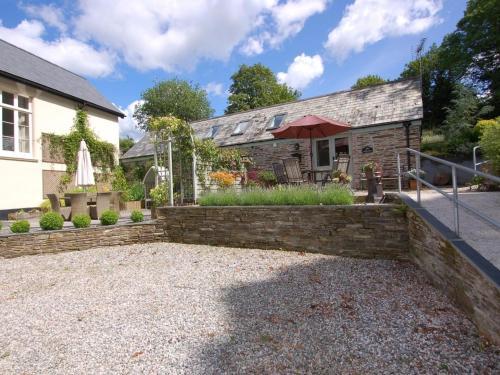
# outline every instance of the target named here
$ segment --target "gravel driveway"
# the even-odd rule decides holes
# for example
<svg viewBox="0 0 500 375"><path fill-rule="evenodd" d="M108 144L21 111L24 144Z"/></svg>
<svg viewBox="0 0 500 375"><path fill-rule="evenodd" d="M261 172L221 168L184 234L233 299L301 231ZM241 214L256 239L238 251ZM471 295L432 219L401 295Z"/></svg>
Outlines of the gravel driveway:
<svg viewBox="0 0 500 375"><path fill-rule="evenodd" d="M223 248L163 243L96 249L86 251L0 260L0 373L46 374L175 373L197 374L244 373L499 373L499 349L480 339L472 323L438 291L429 285L422 273L411 264L391 261L360 260L303 253Z"/></svg>

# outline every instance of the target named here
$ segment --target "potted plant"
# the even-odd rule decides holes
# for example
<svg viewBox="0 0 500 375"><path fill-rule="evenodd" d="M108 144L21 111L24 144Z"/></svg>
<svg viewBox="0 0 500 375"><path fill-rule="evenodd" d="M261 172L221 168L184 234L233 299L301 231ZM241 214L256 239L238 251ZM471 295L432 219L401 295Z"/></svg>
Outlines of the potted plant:
<svg viewBox="0 0 500 375"><path fill-rule="evenodd" d="M414 167L414 169L411 169L408 173L407 171L405 175L408 179L409 177L409 186L411 190L416 190L417 186L417 182L416 180L413 176L417 175L417 171ZM426 174L424 170L420 170L418 175L419 175L420 178L424 179ZM411 176L410 173L413 175Z"/></svg>
<svg viewBox="0 0 500 375"><path fill-rule="evenodd" d="M144 198L144 188L141 182L136 182L130 186L124 194L122 194L122 205L123 209L130 212L136 210L141 210L141 203Z"/></svg>
<svg viewBox="0 0 500 375"><path fill-rule="evenodd" d="M152 218L155 219L157 218L157 214L156 209L163 206L167 204L168 198L168 183L160 183L155 187L150 190L150 195L152 200L151 215Z"/></svg>

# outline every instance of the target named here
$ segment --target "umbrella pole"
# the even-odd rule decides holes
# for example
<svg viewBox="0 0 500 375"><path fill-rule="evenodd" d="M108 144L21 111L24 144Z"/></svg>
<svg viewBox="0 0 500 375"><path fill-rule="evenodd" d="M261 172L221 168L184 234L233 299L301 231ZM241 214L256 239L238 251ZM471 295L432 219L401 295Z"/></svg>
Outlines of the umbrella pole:
<svg viewBox="0 0 500 375"><path fill-rule="evenodd" d="M313 152L312 135L312 130L310 130L310 157L311 175L311 181L312 183L314 179L314 175L313 156Z"/></svg>

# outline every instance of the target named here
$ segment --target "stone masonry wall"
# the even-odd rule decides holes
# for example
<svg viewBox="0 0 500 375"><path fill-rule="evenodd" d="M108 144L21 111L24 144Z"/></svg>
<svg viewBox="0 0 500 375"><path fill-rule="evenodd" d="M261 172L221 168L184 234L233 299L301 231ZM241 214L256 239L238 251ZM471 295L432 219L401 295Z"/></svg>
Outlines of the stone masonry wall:
<svg viewBox="0 0 500 375"><path fill-rule="evenodd" d="M372 132L352 133L351 144L353 184L355 188L360 188L361 167L365 164L371 161L377 162L382 166L383 176L392 176L397 174L397 159L396 154L399 152L401 156L401 167L407 166L407 157L404 150L406 147L406 131L404 127L396 128L370 131ZM410 148L420 150L420 127L414 125L410 127ZM366 146L373 146L373 153L362 154L362 149ZM414 158L411 158L411 168L415 165ZM397 181L393 180L393 188L397 187Z"/></svg>
<svg viewBox="0 0 500 375"><path fill-rule="evenodd" d="M277 206L233 207L176 207L160 208L158 214L158 223L163 229L168 241L175 242L250 248L296 250L354 257L396 259L408 259L408 239L406 218L397 205L388 204L381 206L360 205L346 206Z"/></svg>
<svg viewBox="0 0 500 375"><path fill-rule="evenodd" d="M440 223L429 224L421 215L430 215L425 209L408 209L410 249L411 258L427 275L436 286L441 289L460 307L465 311L478 327L479 331L493 342L500 345L500 304L499 271L462 240L447 238L446 233L450 231Z"/></svg>
<svg viewBox="0 0 500 375"><path fill-rule="evenodd" d="M366 129L362 132L350 132L351 162L350 170L353 177L352 186L358 190L361 186L361 169L362 165L371 161L375 161L381 164L384 176L394 176L397 172L397 164L396 153L400 152L402 168L407 166L407 157L404 151L406 147L406 129L402 126L400 127L383 129L375 127L370 131ZM281 141L257 143L239 146L243 153L251 157L256 169L272 170L272 162L278 162L282 159L300 155L300 163L303 170L310 170L310 145L309 140L291 140L286 142ZM420 127L413 124L410 128L410 147L419 150L420 146ZM384 186L393 188L397 188L397 179L385 181ZM361 150L366 146L373 146L373 152L364 154ZM411 162L411 168L415 165L413 156Z"/></svg>
<svg viewBox="0 0 500 375"><path fill-rule="evenodd" d="M269 170L272 171L272 163L277 162L283 159L300 156L300 164L302 169L305 170L310 169L310 147L309 140L300 140L281 141L257 143L247 146L240 146L242 153L251 157L254 164L257 169Z"/></svg>
<svg viewBox="0 0 500 375"><path fill-rule="evenodd" d="M97 247L124 245L140 243L157 242L163 240L163 231L156 224L152 223L126 224L110 226L99 226L82 229L66 229L55 231L44 231L22 234L12 234L0 236L0 258L11 258L20 256L71 251L79 251Z"/></svg>

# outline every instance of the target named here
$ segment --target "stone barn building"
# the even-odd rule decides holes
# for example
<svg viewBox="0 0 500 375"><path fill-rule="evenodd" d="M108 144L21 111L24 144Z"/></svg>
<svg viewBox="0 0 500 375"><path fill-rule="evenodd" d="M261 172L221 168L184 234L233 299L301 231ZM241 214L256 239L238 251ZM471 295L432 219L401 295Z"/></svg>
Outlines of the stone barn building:
<svg viewBox="0 0 500 375"><path fill-rule="evenodd" d="M405 147L420 149L420 129L423 112L420 83L418 79L408 79L378 85L367 88L344 91L217 117L192 123L196 136L203 139L211 138L218 146L239 148L252 159L255 169L272 170L272 163L285 158L296 157L304 170L327 171L331 170L333 160L338 153L348 153L351 157L349 172L353 178L353 188L359 188L361 184L361 166L370 161L378 162L382 167L384 176L393 176L397 173L396 162L396 153L402 153L402 165L413 167L413 161L409 161L404 151ZM349 124L351 129L332 137L312 139L312 146L309 139L275 139L271 132L286 123L297 119L306 115L318 115ZM152 149L147 135L121 158L126 162L152 156ZM313 167L310 158L311 147L313 155ZM396 179L386 180L396 185Z"/></svg>

